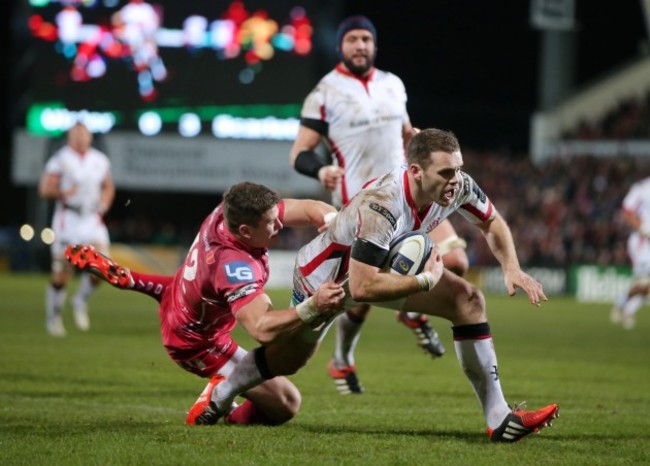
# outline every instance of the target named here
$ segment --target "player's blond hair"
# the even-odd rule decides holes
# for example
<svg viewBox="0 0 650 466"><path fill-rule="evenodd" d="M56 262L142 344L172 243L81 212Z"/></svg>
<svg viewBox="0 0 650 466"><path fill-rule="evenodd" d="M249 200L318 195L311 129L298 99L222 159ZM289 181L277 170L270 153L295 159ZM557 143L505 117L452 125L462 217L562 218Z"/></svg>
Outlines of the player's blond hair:
<svg viewBox="0 0 650 466"><path fill-rule="evenodd" d="M262 185L249 182L242 182L232 186L224 195L222 208L229 230L236 233L241 225L257 226L263 215L280 201L280 195L276 192Z"/></svg>
<svg viewBox="0 0 650 466"><path fill-rule="evenodd" d="M430 155L435 152L443 152L452 153L460 150L460 145L458 140L452 132L433 128L421 130L411 138L407 147L407 163L416 163L424 169L432 163Z"/></svg>

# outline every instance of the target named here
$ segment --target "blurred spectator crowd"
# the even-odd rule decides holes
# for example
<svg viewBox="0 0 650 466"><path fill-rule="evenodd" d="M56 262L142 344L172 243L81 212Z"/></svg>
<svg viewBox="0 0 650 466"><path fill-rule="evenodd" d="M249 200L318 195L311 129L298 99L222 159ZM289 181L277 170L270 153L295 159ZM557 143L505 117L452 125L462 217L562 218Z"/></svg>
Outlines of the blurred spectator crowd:
<svg viewBox="0 0 650 466"><path fill-rule="evenodd" d="M466 152L464 156L466 170L478 181L497 208L510 224L521 262L528 266L560 267L584 263L606 265L628 265L626 252L627 228L622 222L620 214L621 203L630 186L639 179L650 175L650 159L632 158L601 158L583 156L566 159L553 159L541 166L534 166L528 158L508 157L503 154ZM480 232L457 215L452 220L458 231L469 243L468 254L473 265L489 265L496 264Z"/></svg>
<svg viewBox="0 0 650 466"><path fill-rule="evenodd" d="M633 97L622 100L613 108L600 118L592 122L582 121L575 130L569 131L562 135L562 139L583 140L617 140L630 139L634 140L645 139L650 139L650 91L643 96Z"/></svg>

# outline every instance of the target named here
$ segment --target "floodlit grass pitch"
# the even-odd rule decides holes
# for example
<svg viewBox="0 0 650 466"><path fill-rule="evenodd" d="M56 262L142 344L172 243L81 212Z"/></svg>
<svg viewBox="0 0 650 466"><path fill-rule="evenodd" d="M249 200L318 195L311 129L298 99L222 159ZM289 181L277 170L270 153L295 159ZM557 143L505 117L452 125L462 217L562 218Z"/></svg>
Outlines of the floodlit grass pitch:
<svg viewBox="0 0 650 466"><path fill-rule="evenodd" d="M553 402L560 403L560 416L551 428L516 445L490 445L478 403L455 358L449 325L440 319L433 319L449 353L434 362L419 351L409 330L397 324L391 311L377 310L372 314L362 336L357 355L360 378L368 392L360 396L339 396L324 369L332 348L333 334L328 335L320 351L305 369L292 378L304 394L302 410L294 420L278 428L233 426L185 427L184 415L204 386L204 381L176 367L167 357L160 343L155 302L148 297L103 286L91 299L91 331L83 334L74 328L69 307L65 313L68 338L54 339L45 334L43 304L46 276L16 276L0 274L0 464L77 464L81 465L168 464L364 464L511 465L552 464L583 465L648 464L650 439L650 310L641 309L636 330L625 331L608 323L609 305L579 304L568 298L554 298L539 309L530 306L523 297L488 296L488 311L499 359L501 382L509 402L527 401L531 409ZM276 309L285 306L289 299L288 289L271 293ZM251 340L237 331L240 344L252 349Z"/></svg>

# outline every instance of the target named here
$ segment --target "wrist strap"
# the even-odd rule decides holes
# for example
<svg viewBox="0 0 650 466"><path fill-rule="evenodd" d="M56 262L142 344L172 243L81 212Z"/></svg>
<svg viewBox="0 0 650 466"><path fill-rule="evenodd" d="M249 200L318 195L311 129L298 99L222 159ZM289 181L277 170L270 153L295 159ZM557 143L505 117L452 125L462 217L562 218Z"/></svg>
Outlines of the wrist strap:
<svg viewBox="0 0 650 466"><path fill-rule="evenodd" d="M427 271L415 276L418 282L421 291L429 291L434 287L436 283L431 272Z"/></svg>
<svg viewBox="0 0 650 466"><path fill-rule="evenodd" d="M310 323L319 316L319 312L313 300L313 297L311 297L296 305L295 309L297 314L300 319L306 323Z"/></svg>
<svg viewBox="0 0 650 466"><path fill-rule="evenodd" d="M296 158L294 164L294 169L298 172L304 175L317 179L319 179L318 174L320 169L325 165L319 158L314 150L304 150L299 153Z"/></svg>

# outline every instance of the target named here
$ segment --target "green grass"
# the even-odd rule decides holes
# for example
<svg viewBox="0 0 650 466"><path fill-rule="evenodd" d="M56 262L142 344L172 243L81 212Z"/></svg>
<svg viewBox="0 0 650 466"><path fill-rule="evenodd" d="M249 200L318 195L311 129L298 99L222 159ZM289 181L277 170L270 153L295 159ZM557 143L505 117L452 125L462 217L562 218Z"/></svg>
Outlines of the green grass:
<svg viewBox="0 0 650 466"><path fill-rule="evenodd" d="M192 429L184 425L184 415L204 386L204 381L178 368L167 357L160 343L155 302L148 297L103 286L91 300L91 332L81 333L72 325L70 309L65 310L68 338L54 339L45 334L42 305L47 277L0 275L0 464L157 465L234 464L340 464L531 465L535 464L598 465L649 464L650 432L650 315L642 308L635 331L626 331L608 324L609 306L578 304L567 298L554 298L539 310L527 304L522 297L488 296L489 314L499 358L502 385L509 402L527 401L531 409L556 401L562 409L553 427L516 445L494 445L487 442L483 418L472 390L458 367L447 322L435 320L449 354L434 362L420 353L409 330L396 324L393 313L380 309L371 315L359 345L357 363L367 394L344 397L337 394L324 369L334 341L331 333L309 365L292 379L304 394L301 413L288 424L274 428L217 425ZM272 294L276 307L284 307L290 294L285 290ZM254 347L250 339L237 331L237 340L248 348Z"/></svg>

